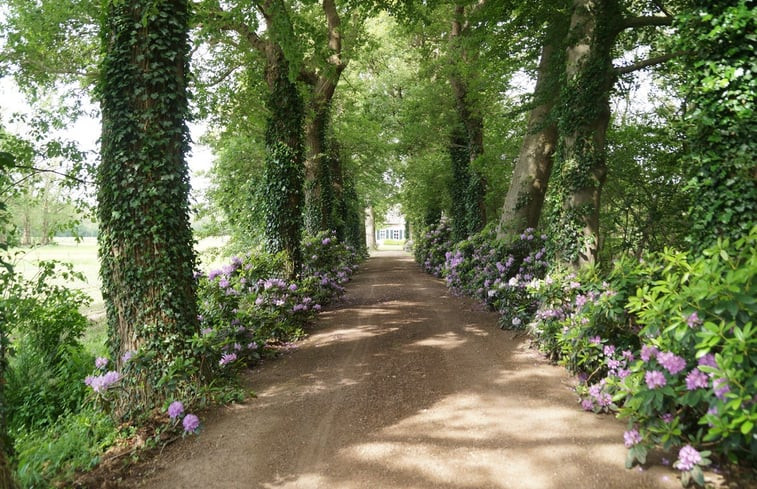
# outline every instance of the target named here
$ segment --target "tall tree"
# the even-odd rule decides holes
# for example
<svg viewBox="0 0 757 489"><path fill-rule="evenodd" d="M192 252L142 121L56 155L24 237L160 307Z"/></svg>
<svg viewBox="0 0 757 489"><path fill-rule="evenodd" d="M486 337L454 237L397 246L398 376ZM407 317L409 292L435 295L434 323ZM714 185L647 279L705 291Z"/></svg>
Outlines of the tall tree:
<svg viewBox="0 0 757 489"><path fill-rule="evenodd" d="M342 193L341 183L343 171L337 148L329 148L329 131L332 101L339 82L347 63L343 56L343 33L342 21L334 0L322 0L321 5L326 22L326 44L318 47L319 57L312 60L309 65L303 65L299 76L308 88L308 114L305 127L307 151L306 170L306 219L308 230L312 232L334 229L336 225L333 218L334 208L339 205L335 196Z"/></svg>
<svg viewBox="0 0 757 489"><path fill-rule="evenodd" d="M607 176L606 151L606 135L611 116L610 95L619 74L631 72L670 59L670 54L620 69L613 67L613 57L618 37L624 30L650 26L670 25L673 19L666 15L629 16L625 5L619 0L574 0L566 45L565 80L562 84L558 127L560 136L558 152L560 206L558 224L555 234L564 259L578 266L596 262L600 243L599 220L601 192Z"/></svg>
<svg viewBox="0 0 757 489"><path fill-rule="evenodd" d="M473 81L474 71L469 66L477 60L479 54L472 47L467 38L471 29L471 18L486 4L485 0L479 0L474 5L467 7L461 3L454 5L450 34L450 54L452 67L449 76L457 118L450 131L449 153L453 177L452 184L452 226L454 239L459 240L482 229L486 222L485 193L485 181L472 166L473 162L484 153L484 119L481 111L479 94L471 86L477 84Z"/></svg>
<svg viewBox="0 0 757 489"><path fill-rule="evenodd" d="M268 250L274 253L286 251L290 277L296 277L299 273L302 260L300 243L303 219L303 182L304 176L303 159L303 104L296 86L289 77L289 65L279 45L272 42L267 44L266 69L266 78L270 92L267 106L269 110L265 139L266 143L265 190L266 242Z"/></svg>
<svg viewBox="0 0 757 489"><path fill-rule="evenodd" d="M9 331L6 331L7 322L0 309L0 489L16 489L16 485L13 476L13 471L8 460L11 450L6 421L6 406L5 397L6 375L8 364L6 353L9 341L8 337ZM10 170L14 163L14 157L9 153L0 151L0 278L13 273L12 269L7 259L6 253L9 248L7 237L9 231L10 217L7 213L5 201L13 186L13 182L10 176Z"/></svg>
<svg viewBox="0 0 757 489"><path fill-rule="evenodd" d="M102 30L105 55L102 65L99 90L102 113L102 160L97 173L100 258L103 296L106 302L110 346L117 363L125 352L140 350L151 356L151 367L142 389L148 404L160 399L157 384L173 363L187 356L188 338L198 330L194 274L195 258L188 212L189 177L185 156L189 142L187 126L188 33L189 5L187 0L136 0L129 2L108 0Z"/></svg>
<svg viewBox="0 0 757 489"><path fill-rule="evenodd" d="M563 43L568 28L569 18L561 8L555 8L548 16L547 24L543 38L540 59L536 75L536 83L527 128L512 175L501 214L498 229L498 236L505 239L519 235L527 228L536 228L539 222L553 165L553 159L558 140L557 122L553 109L559 104L560 88L559 82L564 68Z"/></svg>

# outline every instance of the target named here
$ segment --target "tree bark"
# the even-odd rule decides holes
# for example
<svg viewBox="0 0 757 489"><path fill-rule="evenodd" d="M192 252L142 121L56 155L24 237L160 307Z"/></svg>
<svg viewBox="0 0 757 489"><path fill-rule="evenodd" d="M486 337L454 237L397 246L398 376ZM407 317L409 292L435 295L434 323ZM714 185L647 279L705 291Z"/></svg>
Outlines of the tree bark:
<svg viewBox="0 0 757 489"><path fill-rule="evenodd" d="M266 47L266 62L265 75L270 94L266 104L269 110L266 131L265 195L266 230L265 230L267 249L273 253L284 251L288 256L289 278L296 278L300 272L302 260L301 243L304 174L303 167L303 138L302 123L304 112L304 107L297 88L293 81L289 79L289 65L282 50L278 44L270 42Z"/></svg>
<svg viewBox="0 0 757 489"><path fill-rule="evenodd" d="M371 205L365 211L366 242L369 250L375 250L377 247L375 231L375 220L373 208Z"/></svg>
<svg viewBox="0 0 757 489"><path fill-rule="evenodd" d="M567 228L573 231L572 251L567 254L571 263L576 267L596 263L600 241L599 234L599 216L601 192L607 175L605 139L610 117L609 94L615 79L611 51L620 30L618 23L623 21L616 0L574 0L574 4L568 38L572 41L566 49L566 83L562 96L563 112L560 126L562 150L561 175L564 189L563 202L563 219Z"/></svg>
<svg viewBox="0 0 757 489"><path fill-rule="evenodd" d="M545 39L537 72L537 80L534 92L535 107L530 111L526 135L523 141L506 196L497 232L498 238L507 240L520 235L526 228L536 228L539 222L552 169L554 153L558 140L557 122L552 113L560 95L558 79L564 60L559 51L568 26L568 17L560 15L551 20Z"/></svg>
<svg viewBox="0 0 757 489"><path fill-rule="evenodd" d="M106 44L101 73L102 161L98 169L98 207L102 289L106 301L110 343L115 365L120 366L123 353L142 349L151 355L151 368L140 381L145 384L133 391L149 406L161 401L166 392L157 391L157 382L174 361L189 356L188 340L198 329L194 272L196 263L189 217L189 175L185 155L188 148L189 136L185 121L188 111L187 83L189 6L187 0L167 0L157 3L144 0L121 2L110 0L107 4L102 27Z"/></svg>
<svg viewBox="0 0 757 489"><path fill-rule="evenodd" d="M453 92L458 123L451 131L449 148L454 180L452 184L453 211L452 220L454 238L458 241L482 229L486 222L485 192L486 182L482 175L477 174L470 164L483 154L483 135L484 121L476 101L472 101L468 83L458 69L454 67L451 72L449 78ZM468 50L459 44L468 27L465 21L465 10L463 5L456 5L450 33L450 39L455 57L453 64L468 64L472 61Z"/></svg>
<svg viewBox="0 0 757 489"><path fill-rule="evenodd" d="M334 209L333 192L323 187L331 184L321 177L331 171L328 167L329 153L327 138L327 132L331 114L331 103L342 73L348 64L342 59L341 21L334 0L323 0L322 7L327 22L328 38L328 47L332 54L325 60L331 67L326 70L302 70L301 78L310 89L310 94L307 111L309 115L305 123L306 158L305 167L305 201L306 227L309 232L328 231L334 224L331 219Z"/></svg>

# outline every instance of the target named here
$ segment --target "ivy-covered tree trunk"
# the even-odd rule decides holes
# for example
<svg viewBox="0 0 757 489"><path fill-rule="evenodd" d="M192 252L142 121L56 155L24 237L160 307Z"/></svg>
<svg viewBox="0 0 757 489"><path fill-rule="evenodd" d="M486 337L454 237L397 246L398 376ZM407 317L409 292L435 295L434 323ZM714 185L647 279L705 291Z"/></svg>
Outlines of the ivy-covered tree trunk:
<svg viewBox="0 0 757 489"><path fill-rule="evenodd" d="M110 344L116 365L120 365L123 353L139 350L150 356L150 372L143 380L142 391L148 403L161 400L156 384L174 361L188 358L188 338L198 330L194 273L196 263L189 219L189 175L185 157L189 141L187 126L188 28L188 0L134 0L127 2L109 0L106 5L102 29L105 52L99 89L102 114L102 160L97 174L100 259L103 295L106 303Z"/></svg>
<svg viewBox="0 0 757 489"><path fill-rule="evenodd" d="M526 134L524 138L505 199L497 233L499 238L509 239L520 235L526 228L536 228L539 222L552 169L554 153L558 140L557 122L552 111L558 102L560 94L559 81L565 61L561 53L562 44L567 30L569 18L564 15L557 15L550 21L542 50L537 72L537 78L534 94L535 105L530 112Z"/></svg>
<svg viewBox="0 0 757 489"><path fill-rule="evenodd" d="M594 263L597 258L599 243L599 223L600 199L607 172L605 139L610 117L609 95L615 76L612 64L611 51L620 28L617 24L623 20L616 0L574 0L566 53L566 81L563 85L559 121L560 143L559 177L562 199L562 208L556 235L563 258L577 266Z"/></svg>
<svg viewBox="0 0 757 489"><path fill-rule="evenodd" d="M450 137L449 153L452 172L450 195L452 200L450 213L451 221L451 230L454 241L463 241L468 235L468 202L469 198L468 191L470 187L470 163L467 136L463 127L458 124L453 127Z"/></svg>
<svg viewBox="0 0 757 489"><path fill-rule="evenodd" d="M329 186L331 194L332 204L329 210L329 221L330 229L336 232L336 236L341 242L345 242L347 234L346 227L346 221L348 217L348 204L346 200L345 187L345 182L346 176L341 153L338 145L336 141L332 139L329 143L329 152L327 160L331 181Z"/></svg>
<svg viewBox="0 0 757 489"><path fill-rule="evenodd" d="M321 4L327 23L327 39L329 56L324 61L329 67L325 69L303 70L300 76L309 88L308 117L305 123L306 144L305 213L306 228L311 234L334 229L333 215L337 204L332 186L335 173L329 162L331 152L327 139L331 113L331 104L338 83L347 64L342 58L342 43L341 20L334 0L323 0ZM341 169L336 176L341 180Z"/></svg>
<svg viewBox="0 0 757 489"><path fill-rule="evenodd" d="M308 232L313 235L321 231L330 230L330 216L333 204L330 188L330 168L328 164L327 145L327 128L330 116L329 106L320 107L323 101L315 102L311 103L311 115L305 123L306 158L305 167L305 225Z"/></svg>
<svg viewBox="0 0 757 489"><path fill-rule="evenodd" d="M343 185L344 190L342 199L345 211L344 213L345 243L350 246L361 252L366 251L365 214L357 192L354 177L349 173L345 173Z"/></svg>
<svg viewBox="0 0 757 489"><path fill-rule="evenodd" d="M450 36L456 58L453 62L455 66L450 75L450 82L454 95L456 112L458 120L450 135L450 145L449 149L453 173L452 192L453 203L452 230L454 239L458 241L481 230L486 223L485 197L486 185L485 179L470 165L484 152L483 143L483 119L470 93L469 87L459 65L467 65L469 61L468 49L461 45L465 31L464 22L465 13L463 5L456 5Z"/></svg>
<svg viewBox="0 0 757 489"><path fill-rule="evenodd" d="M689 187L695 202L691 210L691 246L699 251L710 246L719 238L729 238L733 241L748 235L757 222L757 122L755 100L757 89L757 74L754 61L757 50L757 6L746 0L730 0L717 2L697 1L693 9L682 16L680 47L687 54L684 59L686 99L692 105L685 119L689 135L689 168L693 169Z"/></svg>
<svg viewBox="0 0 757 489"><path fill-rule="evenodd" d="M273 43L269 43L266 50L266 69L265 75L270 92L267 102L268 114L265 140L266 146L265 177L265 189L266 243L268 251L274 253L285 251L289 265L288 275L293 278L299 274L302 260L301 245L303 218L303 185L304 179L303 132L302 128L304 109L302 101L296 86L289 78L289 66L283 53L279 46Z"/></svg>

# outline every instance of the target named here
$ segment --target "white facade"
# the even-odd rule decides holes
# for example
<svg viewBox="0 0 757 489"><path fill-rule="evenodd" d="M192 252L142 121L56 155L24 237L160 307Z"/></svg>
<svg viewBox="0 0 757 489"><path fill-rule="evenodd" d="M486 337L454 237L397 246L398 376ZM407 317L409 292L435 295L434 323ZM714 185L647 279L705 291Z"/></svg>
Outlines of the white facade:
<svg viewBox="0 0 757 489"><path fill-rule="evenodd" d="M408 237L405 234L405 217L401 213L399 205L393 207L386 213L384 221L380 228L375 230L376 236L376 241L379 246L384 244L384 240L404 240Z"/></svg>

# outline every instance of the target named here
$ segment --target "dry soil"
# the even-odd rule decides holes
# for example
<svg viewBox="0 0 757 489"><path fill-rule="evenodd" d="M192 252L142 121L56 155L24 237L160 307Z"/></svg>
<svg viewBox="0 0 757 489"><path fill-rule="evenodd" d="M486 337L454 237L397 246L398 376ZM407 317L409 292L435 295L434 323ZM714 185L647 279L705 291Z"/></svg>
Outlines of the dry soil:
<svg viewBox="0 0 757 489"><path fill-rule="evenodd" d="M316 488L339 489L533 488L546 489L577 488L680 488L672 469L661 467L624 469L623 421L582 411L570 387L572 380L563 369L550 365L528 346L527 337L498 329L496 314L484 311L472 301L450 295L442 281L423 274L407 255L394 251L373 256L349 284L346 295L338 306L322 314L309 337L292 352L252 370L244 382L258 394L243 404L220 408L206 417L202 433L170 446L140 470L142 477L125 482L125 486L147 488Z"/></svg>

